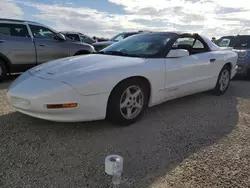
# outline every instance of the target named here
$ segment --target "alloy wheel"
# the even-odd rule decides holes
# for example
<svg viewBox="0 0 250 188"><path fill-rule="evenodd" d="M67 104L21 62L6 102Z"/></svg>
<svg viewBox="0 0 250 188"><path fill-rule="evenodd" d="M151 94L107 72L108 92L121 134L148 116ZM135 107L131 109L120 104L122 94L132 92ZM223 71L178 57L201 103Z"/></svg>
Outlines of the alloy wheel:
<svg viewBox="0 0 250 188"><path fill-rule="evenodd" d="M137 86L131 86L127 88L123 93L120 100L120 111L123 117L127 119L132 119L138 116L140 113L143 107L144 103L144 96L142 90Z"/></svg>
<svg viewBox="0 0 250 188"><path fill-rule="evenodd" d="M226 90L229 84L230 80L230 74L228 70L226 68L221 74L220 81L219 79L220 89L222 91Z"/></svg>

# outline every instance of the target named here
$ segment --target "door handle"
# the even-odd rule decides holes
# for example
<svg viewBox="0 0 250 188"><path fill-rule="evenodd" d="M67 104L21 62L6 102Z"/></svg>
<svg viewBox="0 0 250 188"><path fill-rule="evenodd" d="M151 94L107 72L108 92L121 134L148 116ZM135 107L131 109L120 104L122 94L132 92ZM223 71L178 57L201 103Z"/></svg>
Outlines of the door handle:
<svg viewBox="0 0 250 188"><path fill-rule="evenodd" d="M216 61L216 59L210 59L210 63L212 63Z"/></svg>
<svg viewBox="0 0 250 188"><path fill-rule="evenodd" d="M4 43L6 41L4 40L0 40L0 43Z"/></svg>
<svg viewBox="0 0 250 188"><path fill-rule="evenodd" d="M41 43L37 44L37 45L43 47L47 45L43 44L39 44Z"/></svg>

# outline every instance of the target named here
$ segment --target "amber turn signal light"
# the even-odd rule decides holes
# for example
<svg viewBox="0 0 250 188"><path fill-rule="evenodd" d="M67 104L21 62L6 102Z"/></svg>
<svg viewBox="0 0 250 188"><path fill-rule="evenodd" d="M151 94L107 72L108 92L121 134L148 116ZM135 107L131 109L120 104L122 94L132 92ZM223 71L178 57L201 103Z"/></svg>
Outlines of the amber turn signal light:
<svg viewBox="0 0 250 188"><path fill-rule="evenodd" d="M48 109L52 109L65 108L74 108L78 106L78 104L76 103L69 103L65 104L50 104L46 105Z"/></svg>

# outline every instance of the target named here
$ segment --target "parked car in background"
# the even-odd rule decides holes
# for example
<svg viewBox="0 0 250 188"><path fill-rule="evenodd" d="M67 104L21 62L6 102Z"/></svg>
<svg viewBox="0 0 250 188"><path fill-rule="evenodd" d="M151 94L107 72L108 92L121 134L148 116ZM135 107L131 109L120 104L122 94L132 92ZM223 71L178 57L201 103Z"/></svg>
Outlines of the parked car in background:
<svg viewBox="0 0 250 188"><path fill-rule="evenodd" d="M101 51L90 55L78 57L71 57L52 61L41 65L27 71L13 82L8 91L7 96L8 102L18 111L25 114L39 118L56 121L69 122L96 120L107 118L122 125L128 125L137 121L143 113L146 107L151 107L166 101L208 90L212 90L215 95L221 95L225 93L229 87L231 78L233 78L236 72L237 53L227 49L221 49L207 38L196 34L179 33L169 32L163 32L161 33L150 33L132 36L108 47Z"/></svg>
<svg viewBox="0 0 250 188"><path fill-rule="evenodd" d="M99 42L108 41L111 39L106 38L93 36L93 39L97 41L95 42Z"/></svg>
<svg viewBox="0 0 250 188"><path fill-rule="evenodd" d="M250 35L238 35L236 36L224 36L219 39L216 43L218 46L223 47L229 47L233 48L234 51L238 53L238 63L237 61L238 68L237 75L239 75L247 77L249 80L250 78Z"/></svg>
<svg viewBox="0 0 250 188"><path fill-rule="evenodd" d="M92 44L96 51L99 51L109 46L114 43L126 38L133 35L142 33L144 31L139 31L137 32L124 32L117 35L112 38L108 41L99 42Z"/></svg>
<svg viewBox="0 0 250 188"><path fill-rule="evenodd" d="M92 38L84 34L77 32L64 31L60 33L64 34L66 37L67 37L71 39L76 41L85 43L90 44L92 44L96 42L97 41Z"/></svg>
<svg viewBox="0 0 250 188"><path fill-rule="evenodd" d="M44 25L34 22L26 21L22 20L4 19L0 19L0 80L4 79L5 75L9 73L22 72L32 67L45 62L55 59L71 56L83 54L87 54L91 53L95 51L91 45L79 42L76 42L66 38L64 35Z"/></svg>

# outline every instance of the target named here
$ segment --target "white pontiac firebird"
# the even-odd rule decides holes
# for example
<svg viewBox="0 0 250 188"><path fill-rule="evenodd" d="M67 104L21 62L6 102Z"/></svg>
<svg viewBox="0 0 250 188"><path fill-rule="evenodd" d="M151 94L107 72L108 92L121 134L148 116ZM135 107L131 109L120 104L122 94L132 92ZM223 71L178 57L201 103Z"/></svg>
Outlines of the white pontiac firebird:
<svg viewBox="0 0 250 188"><path fill-rule="evenodd" d="M35 67L27 71L15 80L9 88L7 94L7 100L16 110L22 113L39 118L48 120L66 122L73 122L97 120L108 118L123 125L133 124L140 117L146 107L151 107L169 100L209 90L212 90L214 94L219 95L225 93L229 86L230 81L236 73L237 68L236 63L238 57L236 53L226 48L220 48L205 37L197 34L193 34L172 32L153 32L133 36L112 45L99 52L93 54L82 56L78 56L55 60Z"/></svg>

